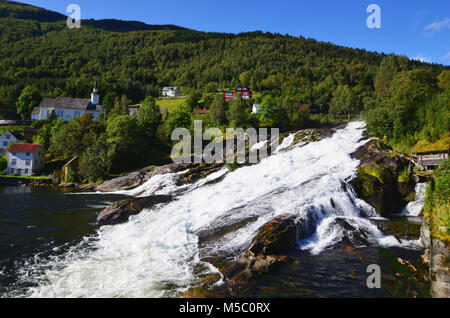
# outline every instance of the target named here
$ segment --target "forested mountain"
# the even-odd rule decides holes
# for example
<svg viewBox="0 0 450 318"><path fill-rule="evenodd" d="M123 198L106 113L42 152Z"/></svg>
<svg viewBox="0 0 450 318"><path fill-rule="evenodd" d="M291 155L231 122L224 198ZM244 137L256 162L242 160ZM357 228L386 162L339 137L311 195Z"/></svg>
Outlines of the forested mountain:
<svg viewBox="0 0 450 318"><path fill-rule="evenodd" d="M158 96L163 85L180 85L186 93L193 89L213 91L218 89L240 85L249 86L255 91L268 90L282 92L295 91L309 104L328 104L331 98L332 90L339 85L347 85L361 91L373 91L373 78L384 55L339 46L310 39L258 32L238 34L226 34L198 32L173 26L150 26L136 22L127 22L114 20L92 21L83 21L81 29L68 29L65 24L66 16L32 6L9 2L1 2L0 10L0 118L17 118L16 102L23 88L31 84L47 97L58 96L85 97L89 95L94 79L98 79L100 92L113 91L119 95L125 94L132 102L138 102L148 95ZM424 65L438 75L443 66ZM124 32L141 28L162 30ZM410 66L420 66L419 62L404 61Z"/></svg>

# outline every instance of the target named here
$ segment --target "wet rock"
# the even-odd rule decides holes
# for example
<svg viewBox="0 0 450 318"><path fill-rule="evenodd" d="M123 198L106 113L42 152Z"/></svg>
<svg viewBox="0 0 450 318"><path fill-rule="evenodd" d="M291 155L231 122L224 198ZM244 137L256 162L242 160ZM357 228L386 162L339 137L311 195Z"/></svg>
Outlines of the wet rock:
<svg viewBox="0 0 450 318"><path fill-rule="evenodd" d="M296 218L289 215L282 215L269 222L263 226L249 248L236 260L221 270L224 275L227 279L227 285L234 290L238 290L244 288L248 283L250 279L256 275L261 275L269 272L277 268L284 263L291 262L293 259L286 255L289 251L296 248L297 237Z"/></svg>
<svg viewBox="0 0 450 318"><path fill-rule="evenodd" d="M260 230L249 249L253 254L274 255L279 255L288 250L296 248L297 236L296 220L293 216L287 215L282 215L269 222L262 228Z"/></svg>
<svg viewBox="0 0 450 318"><path fill-rule="evenodd" d="M102 184L96 187L96 191L105 192L110 192L120 190L128 190L136 187L147 181L153 174L153 169L150 167L148 167L143 169L133 172L126 174L123 176L106 181Z"/></svg>
<svg viewBox="0 0 450 318"><path fill-rule="evenodd" d="M181 177L183 181L181 182L186 183L193 183L199 180L204 178L213 173L217 172L223 168L223 164L217 164L213 163L215 164L200 164L190 169L185 173L180 176Z"/></svg>
<svg viewBox="0 0 450 318"><path fill-rule="evenodd" d="M170 196L164 196L154 196L138 198L134 198L120 202L114 203L99 213L96 221L99 226L108 225L113 225L122 223L127 222L130 216L133 215L139 214L143 209L150 208L158 204L171 202L173 198Z"/></svg>
<svg viewBox="0 0 450 318"><path fill-rule="evenodd" d="M409 169L410 163L407 159L393 151L379 140L375 139L370 141L352 154L356 158L361 160L357 175L350 183L353 185L358 196L374 207L384 217L401 212L408 202L407 198L415 192L415 181L411 178L404 179L404 171Z"/></svg>
<svg viewBox="0 0 450 318"><path fill-rule="evenodd" d="M431 236L430 226L430 222L428 218L424 218L421 228L421 243L425 248L425 252L422 256L423 263L427 265L431 274L430 281L432 296L438 298L450 298L450 247L440 240Z"/></svg>
<svg viewBox="0 0 450 318"><path fill-rule="evenodd" d="M167 165L155 167L154 166L148 167L126 174L123 176L106 181L101 185L97 186L95 189L96 191L105 192L109 192L121 190L129 190L137 187L141 185L147 181L152 177L156 175L174 173L193 168L199 165L193 164L177 164L173 163Z"/></svg>

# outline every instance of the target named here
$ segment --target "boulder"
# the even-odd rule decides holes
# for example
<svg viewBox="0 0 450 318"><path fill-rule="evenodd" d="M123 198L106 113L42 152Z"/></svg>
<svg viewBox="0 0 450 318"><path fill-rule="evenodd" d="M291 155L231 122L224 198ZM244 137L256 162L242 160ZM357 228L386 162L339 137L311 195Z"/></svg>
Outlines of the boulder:
<svg viewBox="0 0 450 318"><path fill-rule="evenodd" d="M409 176L405 177L404 172L409 170L410 163L408 159L403 156L398 154L377 139L373 139L360 148L352 155L361 161L357 175L354 179L350 181L359 197L377 209L381 216L386 217L392 214L401 212L408 202L408 197L415 193L415 181Z"/></svg>
<svg viewBox="0 0 450 318"><path fill-rule="evenodd" d="M227 285L234 290L245 288L251 278L257 275L261 275L269 272L277 268L282 264L293 261L287 254L292 250L296 248L297 236L297 223L296 218L290 215L279 216L262 227L250 246L238 259L221 270L227 280Z"/></svg>
<svg viewBox="0 0 450 318"><path fill-rule="evenodd" d="M133 215L139 214L143 209L150 208L158 204L171 202L173 198L170 196L156 195L158 196L153 196L138 198L134 198L120 202L114 203L105 209L100 212L98 216L96 221L99 226L108 225L113 225L127 222L130 216Z"/></svg>
<svg viewBox="0 0 450 318"><path fill-rule="evenodd" d="M147 181L152 177L156 175L166 174L179 172L185 170L190 169L197 166L196 164L177 164L173 163L167 165L155 167L151 166L124 175L107 181L100 185L95 188L96 191L105 192L109 192L121 190L129 190L137 187L141 185Z"/></svg>
<svg viewBox="0 0 450 318"><path fill-rule="evenodd" d="M128 190L136 187L147 181L154 173L152 167L148 167L143 169L123 175L123 176L106 181L102 184L96 187L96 191L105 192L110 192L120 190Z"/></svg>

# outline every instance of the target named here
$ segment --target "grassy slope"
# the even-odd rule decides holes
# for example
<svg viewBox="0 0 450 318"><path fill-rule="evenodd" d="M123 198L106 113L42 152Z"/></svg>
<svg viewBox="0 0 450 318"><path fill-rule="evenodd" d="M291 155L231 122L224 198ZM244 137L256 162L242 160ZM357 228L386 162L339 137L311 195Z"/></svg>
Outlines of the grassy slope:
<svg viewBox="0 0 450 318"><path fill-rule="evenodd" d="M173 111L181 105L184 105L186 101L186 98L175 98L171 99L159 99L158 98L157 103L160 108L167 108L169 112Z"/></svg>

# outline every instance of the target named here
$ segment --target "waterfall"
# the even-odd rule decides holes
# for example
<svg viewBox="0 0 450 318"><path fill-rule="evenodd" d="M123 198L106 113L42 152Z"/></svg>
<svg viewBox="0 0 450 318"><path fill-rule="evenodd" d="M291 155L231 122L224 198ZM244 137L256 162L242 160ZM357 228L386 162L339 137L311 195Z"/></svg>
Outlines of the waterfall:
<svg viewBox="0 0 450 318"><path fill-rule="evenodd" d="M416 196L415 200L407 204L407 205L404 209L401 214L403 216L418 216L421 214L425 204L424 200L425 200L426 189L428 185L427 183L418 183L415 188Z"/></svg>
<svg viewBox="0 0 450 318"><path fill-rule="evenodd" d="M299 238L298 244L300 249L316 254L346 237L354 240L358 232L365 233L368 244L397 244L395 239L383 236L376 226L364 215L376 216L370 206L358 199L346 181L355 176L359 161L349 155L366 142L362 138L364 122L352 122L329 138L280 152L262 160L259 164L243 167L227 174L219 183L191 185L172 202L140 213L124 224L102 227L95 236L86 238L79 246L75 246L66 254L43 264L41 269L27 273L38 286L29 289L27 296L38 297L161 297L176 296L198 282L200 274L219 272L217 268L204 260L204 255L224 255L234 259L248 247L260 227L277 216L288 213L296 216L300 220L309 219L310 237ZM168 174L153 178L140 187L125 194L142 195L159 191L166 194L176 192L179 188L174 181L174 175ZM199 244L199 232L216 228L225 224L233 224L246 220L245 225L235 231ZM292 136L280 148L288 147L292 142ZM227 171L222 171L213 177L223 176ZM164 187L158 188L161 183Z"/></svg>

